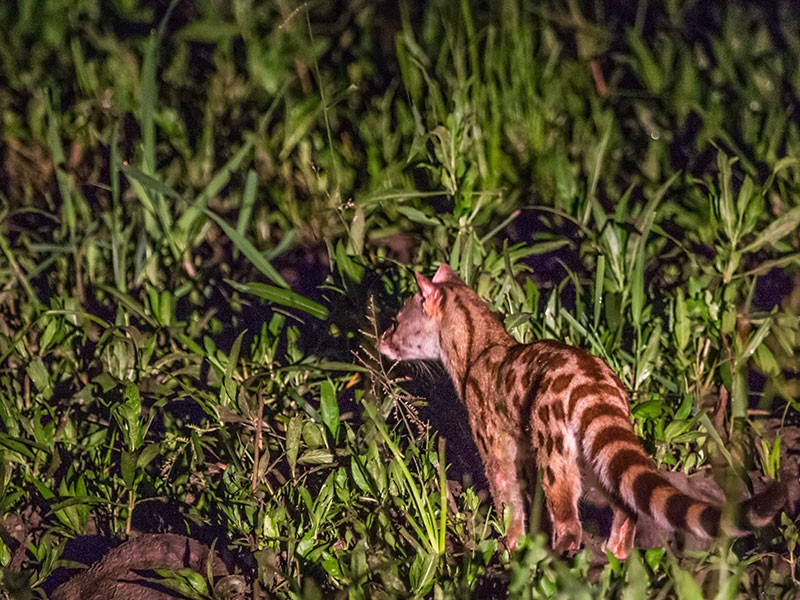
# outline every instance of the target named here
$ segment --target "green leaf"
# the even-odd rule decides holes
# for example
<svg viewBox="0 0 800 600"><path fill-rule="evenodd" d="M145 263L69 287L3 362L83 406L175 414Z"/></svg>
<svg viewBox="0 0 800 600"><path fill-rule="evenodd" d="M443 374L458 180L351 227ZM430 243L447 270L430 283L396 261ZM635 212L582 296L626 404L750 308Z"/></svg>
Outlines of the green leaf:
<svg viewBox="0 0 800 600"><path fill-rule="evenodd" d="M342 578L343 574L339 559L331 556L321 561L321 565L333 580L338 580Z"/></svg>
<svg viewBox="0 0 800 600"><path fill-rule="evenodd" d="M697 418L711 438L716 444L718 449L733 470L741 477L743 471L739 461L735 461L729 451L727 446L723 441L719 433L712 423L706 412L701 412Z"/></svg>
<svg viewBox="0 0 800 600"><path fill-rule="evenodd" d="M361 461L361 457L354 455L350 459L351 475L358 488L359 488L366 494L373 495L374 491L367 478L365 469Z"/></svg>
<svg viewBox="0 0 800 600"><path fill-rule="evenodd" d="M25 477L30 480L34 485L45 500L49 500L55 497L54 493L46 483L37 479L32 478L28 475Z"/></svg>
<svg viewBox="0 0 800 600"><path fill-rule="evenodd" d="M548 254L566 246L570 246L572 243L570 239L557 239L533 243L529 249L530 255L535 255Z"/></svg>
<svg viewBox="0 0 800 600"><path fill-rule="evenodd" d="M625 564L627 584L622 593L622 600L639 600L647 597L647 591L650 583L648 575L638 551L634 547Z"/></svg>
<svg viewBox="0 0 800 600"><path fill-rule="evenodd" d="M777 175L784 169L800 165L800 159L793 156L786 156L777 161L773 167L772 171L762 187L762 193L764 193L771 188Z"/></svg>
<svg viewBox="0 0 800 600"><path fill-rule="evenodd" d="M204 43L211 43L215 44L241 35L242 31L238 25L234 23L227 23L217 18L201 20L191 22L176 33L176 37L182 40Z"/></svg>
<svg viewBox="0 0 800 600"><path fill-rule="evenodd" d="M303 424L303 417L299 414L291 418L287 424L286 433L286 456L292 476L294 478Z"/></svg>
<svg viewBox="0 0 800 600"><path fill-rule="evenodd" d="M102 505L107 501L101 498L86 496L85 494L80 496L72 496L56 503L53 503L49 505L50 510L54 512L60 511L75 506L84 506L92 504Z"/></svg>
<svg viewBox="0 0 800 600"><path fill-rule="evenodd" d="M688 431L691 425L691 421L671 420L666 426L664 430L664 440L671 443L674 439Z"/></svg>
<svg viewBox="0 0 800 600"><path fill-rule="evenodd" d="M258 250L251 242L241 235L232 227L220 217L207 209L203 209L207 216L217 223L217 224L231 240L236 248L250 261L252 265L268 278L278 285L283 288L289 288L288 284L263 255Z"/></svg>
<svg viewBox="0 0 800 600"><path fill-rule="evenodd" d="M137 303L131 296L113 287L102 284L98 284L98 288L114 297L115 300L121 305L119 308L143 320L150 326L154 328L158 328L158 323L141 304ZM95 321L105 329L110 329L112 324L103 321ZM86 318L92 318L87 313ZM58 314L56 310L53 314Z"/></svg>
<svg viewBox="0 0 800 600"><path fill-rule="evenodd" d="M774 269L778 268L782 268L793 264L800 265L800 252L782 256L781 258L770 260L765 260L758 263L758 265L743 274L748 276L761 275L768 273Z"/></svg>
<svg viewBox="0 0 800 600"><path fill-rule="evenodd" d="M410 581L415 593L424 596L429 592L433 585L439 559L439 556L433 552L418 552L411 566L409 574Z"/></svg>
<svg viewBox="0 0 800 600"><path fill-rule="evenodd" d="M746 176L741 185L737 197L736 206L737 212L740 218L746 214L748 210L748 207L753 199L754 186L753 181L749 176Z"/></svg>
<svg viewBox="0 0 800 600"><path fill-rule="evenodd" d="M691 574L678 566L677 561L671 560L672 564L671 569L677 597L681 600L703 600L703 595L702 590Z"/></svg>
<svg viewBox="0 0 800 600"><path fill-rule="evenodd" d="M682 288L676 289L675 313L674 330L678 349L681 353L685 351L688 345L691 332L691 324L688 315L684 292Z"/></svg>
<svg viewBox="0 0 800 600"><path fill-rule="evenodd" d="M593 323L594 328L597 329L602 307L604 292L605 264L605 256L601 254L598 258L595 276L594 302Z"/></svg>
<svg viewBox="0 0 800 600"><path fill-rule="evenodd" d="M737 358L739 360L745 360L749 358L763 342L764 340L770 332L773 322L772 318L768 317L750 337L747 344L740 354Z"/></svg>
<svg viewBox="0 0 800 600"><path fill-rule="evenodd" d="M126 384L123 402L116 404L112 412L117 421L119 426L122 431L129 450L137 450L143 441L141 412L141 403L140 392L136 384L130 382Z"/></svg>
<svg viewBox="0 0 800 600"><path fill-rule="evenodd" d="M631 290L631 310L633 325L638 331L642 322L642 315L645 302L644 263L644 258L645 254L644 247L645 238L643 237L636 253L633 271L630 282Z"/></svg>
<svg viewBox="0 0 800 600"><path fill-rule="evenodd" d="M237 337L231 347L224 373L223 382L223 388L225 393L224 397L229 405L233 406L237 399L237 391L238 389L237 382L234 376L238 365L242 340L247 330L243 330ZM242 410L243 415L246 410Z"/></svg>
<svg viewBox="0 0 800 600"><path fill-rule="evenodd" d="M64 169L64 151L60 136L58 119L52 105L52 93L48 92L46 96L47 126L47 138L52 154L58 188L63 204L62 213L71 239L74 239L77 218L74 199L72 194L69 175Z"/></svg>
<svg viewBox="0 0 800 600"><path fill-rule="evenodd" d="M362 405L366 414L380 433L386 445L390 450L411 495L416 513L422 522L422 527L418 526L414 521L410 512L406 517L419 536L419 542L433 554L440 551L439 547L438 522L425 487L419 487L404 460L404 456L396 442L390 434L383 421L379 416L376 406L369 402L364 402Z"/></svg>
<svg viewBox="0 0 800 600"><path fill-rule="evenodd" d="M732 241L736 241L735 221L736 223L735 208L731 186L731 165L736 162L736 159L730 159L721 152L717 158L717 164L719 171L719 177L721 189L718 196L714 199L717 211L727 238Z"/></svg>
<svg viewBox="0 0 800 600"><path fill-rule="evenodd" d="M337 440L340 423L339 419L340 415L338 402L335 389L333 383L328 379L322 382L320 393L320 412L323 422L332 436L333 443Z"/></svg>
<svg viewBox="0 0 800 600"><path fill-rule="evenodd" d="M156 147L155 116L158 97L157 72L159 50L164 35L167 23L177 3L177 0L172 0L159 24L158 29L151 33L145 44L145 48L142 65L140 88L141 92L141 103L139 116L142 139L144 168L147 172L154 173L156 168Z"/></svg>
<svg viewBox="0 0 800 600"><path fill-rule="evenodd" d="M780 376L781 370L771 350L765 344L761 344L756 349L754 353L754 359L757 366L763 373L774 376Z"/></svg>
<svg viewBox="0 0 800 600"><path fill-rule="evenodd" d="M53 387L50 378L50 374L40 357L36 357L27 365L26 372L36 388L42 395L45 399L49 399L53 392Z"/></svg>
<svg viewBox="0 0 800 600"><path fill-rule="evenodd" d="M636 379L634 383L634 388L638 390L643 383L650 377L655 368L656 359L659 353L660 343L662 330L660 322L656 321L655 325L650 333L646 347L638 362L636 369Z"/></svg>
<svg viewBox="0 0 800 600"><path fill-rule="evenodd" d="M144 447L139 455L136 465L136 469L143 469L149 465L155 457L159 455L161 448L160 443L151 443Z"/></svg>
<svg viewBox="0 0 800 600"><path fill-rule="evenodd" d="M176 199L181 199L180 194L172 188L163 183L154 177L129 164L121 164L120 169L131 182L137 182L145 188L153 191L159 194Z"/></svg>
<svg viewBox="0 0 800 600"><path fill-rule="evenodd" d="M379 453L377 445L373 440L368 450L366 467L369 474L376 487L379 494L383 496L387 493L388 479L387 466L382 455ZM395 457L390 466L398 466L400 471L404 474L405 465L401 463L399 458ZM426 490L421 489L422 496L426 496Z"/></svg>
<svg viewBox="0 0 800 600"><path fill-rule="evenodd" d="M18 454L30 461L34 460L35 455L31 448L35 448L41 450L47 450L47 449L38 444L32 443L26 440L13 437L3 432L0 432L0 447L3 447L10 451Z"/></svg>
<svg viewBox="0 0 800 600"><path fill-rule="evenodd" d="M175 571L168 569L154 568L153 571L161 578L152 578L147 580L160 587L163 587L178 593L184 598L195 600L200 600L208 597L208 589L205 581L202 576L191 569L186 568Z"/></svg>
<svg viewBox="0 0 800 600"><path fill-rule="evenodd" d="M127 489L133 489L136 474L137 456L138 453L134 451L122 450L120 464L121 474L124 484Z"/></svg>
<svg viewBox="0 0 800 600"><path fill-rule="evenodd" d="M666 552L666 548L653 548L645 551L644 558L646 563L654 573L658 573L660 563Z"/></svg>
<svg viewBox="0 0 800 600"><path fill-rule="evenodd" d="M140 86L141 92L141 103L139 117L143 148L143 159L144 169L153 174L156 168L155 133L155 125L154 116L157 97L157 66L159 41L155 32L150 35L146 43L143 60Z"/></svg>
<svg viewBox="0 0 800 600"><path fill-rule="evenodd" d="M360 540L353 549L350 562L350 574L353 579L357 581L363 578L366 579L369 570L366 551L366 540Z"/></svg>
<svg viewBox="0 0 800 600"><path fill-rule="evenodd" d="M681 403L675 412L673 419L677 420L683 420L688 419L692 411L694 405L693 398L692 394L688 393L684 393Z"/></svg>
<svg viewBox="0 0 800 600"><path fill-rule="evenodd" d="M788 235L797 231L800 226L800 206L796 206L770 223L756 238L755 240L742 249L742 253L750 253L758 251L764 246L768 244L773 245Z"/></svg>
<svg viewBox="0 0 800 600"><path fill-rule="evenodd" d="M202 212L211 215L207 208L208 201L217 194L229 183L232 173L237 170L243 161L251 151L253 146L252 140L247 140L239 150L219 171L178 220L177 227L180 232L187 232L200 217Z"/></svg>
<svg viewBox="0 0 800 600"><path fill-rule="evenodd" d="M430 216L418 209L408 206L403 205L396 208L398 211L412 221L423 225L436 226L442 225L442 223L439 219Z"/></svg>
<svg viewBox="0 0 800 600"><path fill-rule="evenodd" d="M347 253L351 256L363 256L364 242L366 230L366 220L363 207L359 203L355 208L348 230Z"/></svg>
<svg viewBox="0 0 800 600"><path fill-rule="evenodd" d="M236 231L242 238L245 238L246 229L250 223L256 197L257 185L257 175L254 169L250 169L247 174L244 190L242 194L242 200L237 220ZM239 251L238 248L234 248L234 258L238 258Z"/></svg>
<svg viewBox="0 0 800 600"><path fill-rule="evenodd" d="M0 250L7 260L7 265L10 266L16 280L21 284L27 295L29 301L33 307L39 307L41 304L31 284L16 259L17 252L12 250L5 236L0 231ZM0 364L4 364L5 358L11 353L11 348L8 348L4 355L0 355Z"/></svg>
<svg viewBox="0 0 800 600"><path fill-rule="evenodd" d="M326 464L332 464L334 461L334 457L330 450L322 448L306 450L300 457L297 462L301 464L313 464L317 465Z"/></svg>
<svg viewBox="0 0 800 600"><path fill-rule="evenodd" d="M504 325L506 329L510 331L519 326L529 323L531 320L531 314L526 312L516 312L508 315L504 320Z"/></svg>
<svg viewBox="0 0 800 600"><path fill-rule="evenodd" d="M635 405L632 409L632 414L635 418L647 420L659 417L663 412L664 408L664 404L662 400L658 399L650 400Z"/></svg>
<svg viewBox="0 0 800 600"><path fill-rule="evenodd" d="M357 262L348 254L344 245L341 240L337 242L335 250L335 263L337 268L345 281L358 283L362 280L365 270L363 266Z"/></svg>
<svg viewBox="0 0 800 600"><path fill-rule="evenodd" d="M311 420L307 420L304 424L302 431L302 439L308 448L317 449L321 448L325 446L324 427L319 422Z"/></svg>
<svg viewBox="0 0 800 600"><path fill-rule="evenodd" d="M627 36L627 40L631 48L633 56L639 61L635 65L637 74L649 92L655 94L659 94L663 87L665 80L663 76L661 68L644 40L639 34L637 30L630 29Z"/></svg>
<svg viewBox="0 0 800 600"><path fill-rule="evenodd" d="M300 310L320 320L325 320L328 316L328 309L320 304L309 299L288 289L284 289L267 284L253 282L244 284L228 279L224 279L226 283L238 291L254 295L270 302L291 308Z"/></svg>

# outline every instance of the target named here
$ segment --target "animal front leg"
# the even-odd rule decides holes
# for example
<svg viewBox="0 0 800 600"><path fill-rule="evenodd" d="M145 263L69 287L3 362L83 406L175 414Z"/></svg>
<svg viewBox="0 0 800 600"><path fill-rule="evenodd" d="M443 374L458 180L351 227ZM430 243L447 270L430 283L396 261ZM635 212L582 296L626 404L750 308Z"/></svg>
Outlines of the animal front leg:
<svg viewBox="0 0 800 600"><path fill-rule="evenodd" d="M520 482L514 472L514 463L507 464L499 468L491 477L487 474L495 508L500 518L503 518L506 510L511 514L506 535L507 546L512 550L517 547L519 537L527 532L524 503Z"/></svg>
<svg viewBox="0 0 800 600"><path fill-rule="evenodd" d="M516 548L520 536L527 533L526 524L525 505L522 486L523 482L519 479L517 460L524 459L519 453L518 444L505 435L501 439L494 439L494 444L485 446L486 450L492 448L492 452L482 452L486 474L496 511L501 519L507 509L510 514L510 520L506 534L507 545L512 550Z"/></svg>

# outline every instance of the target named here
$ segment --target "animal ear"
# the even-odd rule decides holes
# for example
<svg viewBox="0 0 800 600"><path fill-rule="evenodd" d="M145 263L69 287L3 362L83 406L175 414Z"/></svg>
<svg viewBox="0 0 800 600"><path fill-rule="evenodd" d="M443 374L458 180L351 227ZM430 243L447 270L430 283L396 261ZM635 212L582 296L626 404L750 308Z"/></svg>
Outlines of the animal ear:
<svg viewBox="0 0 800 600"><path fill-rule="evenodd" d="M419 273L414 273L424 301L424 309L430 318L439 313L442 297L442 293L435 284Z"/></svg>
<svg viewBox="0 0 800 600"><path fill-rule="evenodd" d="M438 269L433 278L433 283L439 283L451 281L456 281L460 282L460 279L449 265L443 263Z"/></svg>

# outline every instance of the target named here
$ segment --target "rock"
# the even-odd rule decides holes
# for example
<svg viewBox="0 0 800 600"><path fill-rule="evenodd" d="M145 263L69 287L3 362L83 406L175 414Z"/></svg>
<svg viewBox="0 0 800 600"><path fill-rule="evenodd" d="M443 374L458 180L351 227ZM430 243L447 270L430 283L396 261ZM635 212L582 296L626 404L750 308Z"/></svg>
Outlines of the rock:
<svg viewBox="0 0 800 600"><path fill-rule="evenodd" d="M51 600L172 600L183 596L156 582L147 580L155 577L154 569L178 570L189 568L202 575L206 575L208 561L211 556L212 573L216 577L229 575L229 571L217 554L196 540L176 534L145 534L134 538L110 551L100 560L84 571L77 574L56 589L51 596ZM230 600L244 597L244 581L239 585L226 585L232 592L224 597Z"/></svg>

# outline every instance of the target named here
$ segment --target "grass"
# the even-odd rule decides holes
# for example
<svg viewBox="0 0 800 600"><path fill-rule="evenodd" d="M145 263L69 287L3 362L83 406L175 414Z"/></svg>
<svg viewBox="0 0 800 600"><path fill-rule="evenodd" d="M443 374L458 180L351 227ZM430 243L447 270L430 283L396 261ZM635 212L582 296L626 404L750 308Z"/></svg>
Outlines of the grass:
<svg viewBox="0 0 800 600"><path fill-rule="evenodd" d="M4 163L0 192L0 489L2 594L16 598L45 597L70 539L93 533L118 541L148 526L146 514L178 515L162 526L231 548L252 596L293 597L677 597L795 596L797 525L789 514L752 544L721 544L702 554L653 548L593 571L587 550L569 561L552 555L542 535L533 535L511 554L500 543L504 519L490 510L480 489L450 481L447 463L466 451L437 434L424 403L375 357L373 338L414 287L412 272L448 262L496 309L518 340L555 337L586 348L609 361L631 393L635 426L659 465L676 470L732 467L749 484L748 471L792 477L780 433L797 415L800 143L798 53L791 5L640 3L620 9L611 3L431 2L388 5L361 2L148 4L133 0L108 7L92 0L56 4L34 0L0 7L7 34L0 41L0 156ZM161 572L187 598L224 597L208 578ZM768 414L779 428L764 429Z"/></svg>

